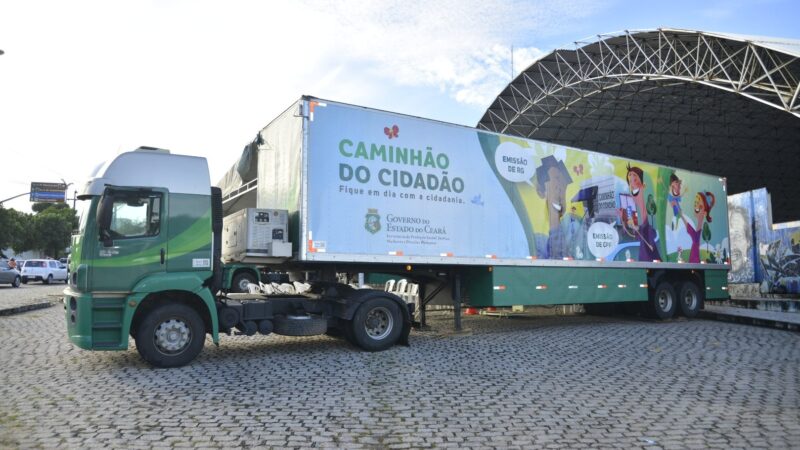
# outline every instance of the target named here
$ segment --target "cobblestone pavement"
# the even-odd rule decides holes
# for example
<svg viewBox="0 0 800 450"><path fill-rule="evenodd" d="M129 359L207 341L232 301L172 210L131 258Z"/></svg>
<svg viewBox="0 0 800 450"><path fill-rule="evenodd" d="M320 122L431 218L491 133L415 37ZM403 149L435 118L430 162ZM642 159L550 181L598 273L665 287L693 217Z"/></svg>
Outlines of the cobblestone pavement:
<svg viewBox="0 0 800 450"><path fill-rule="evenodd" d="M49 302L55 304L60 302L60 296L66 286L64 283L58 283L47 285L37 282L30 282L27 284L23 284L18 288L14 288L9 285L0 285L0 316L5 312L16 312L20 309L37 305L42 305Z"/></svg>
<svg viewBox="0 0 800 450"><path fill-rule="evenodd" d="M397 347L381 353L365 353L335 338L225 337L217 349L210 342L192 366L166 370L153 369L142 363L133 347L127 352L87 352L67 342L61 306L0 318L0 447L133 448L189 447L484 448L570 448L621 447L674 448L800 448L800 333L701 320L679 320L663 323L627 318L602 318L582 316L494 318L465 316L466 335L447 335L452 320L433 318L434 332L413 332L410 347Z"/></svg>

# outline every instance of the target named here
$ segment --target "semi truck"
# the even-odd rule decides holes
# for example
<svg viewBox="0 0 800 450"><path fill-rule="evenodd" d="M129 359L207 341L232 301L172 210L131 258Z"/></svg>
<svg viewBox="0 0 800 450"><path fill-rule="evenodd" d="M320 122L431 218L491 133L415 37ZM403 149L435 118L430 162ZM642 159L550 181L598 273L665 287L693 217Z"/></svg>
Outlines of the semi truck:
<svg viewBox="0 0 800 450"><path fill-rule="evenodd" d="M613 305L633 305L662 320L678 314L694 317L707 299L726 299L729 256L725 178L426 119L303 96L260 131L217 185L211 186L207 160L148 147L122 153L98 167L80 191L81 221L72 243L71 276L63 295L68 335L73 344L89 350L125 350L131 337L142 358L157 368L188 364L201 352L208 335L216 346L225 334L340 335L367 352L408 343L414 310L399 297L383 290L354 287L344 282L357 273L395 274L419 283L421 322L429 303L445 295L453 300L455 326L460 328L462 303L476 307L530 305L583 304L588 312L599 312ZM309 289L260 289L243 295L231 292L250 286L268 287L270 281L301 284Z"/></svg>

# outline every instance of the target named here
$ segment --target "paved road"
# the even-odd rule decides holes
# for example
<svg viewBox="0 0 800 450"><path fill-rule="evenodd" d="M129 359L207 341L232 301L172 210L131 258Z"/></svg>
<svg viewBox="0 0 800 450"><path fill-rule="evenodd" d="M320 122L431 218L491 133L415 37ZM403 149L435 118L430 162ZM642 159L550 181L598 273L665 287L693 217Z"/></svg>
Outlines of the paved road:
<svg viewBox="0 0 800 450"><path fill-rule="evenodd" d="M55 303L60 302L59 297L66 286L64 283L56 283L48 285L38 282L30 282L27 284L23 284L18 288L14 288L9 285L0 285L0 312L7 311L13 311L16 309L32 305L39 305L46 302Z"/></svg>
<svg viewBox="0 0 800 450"><path fill-rule="evenodd" d="M225 337L219 349L210 344L190 367L162 371L144 366L134 349L124 352L86 352L67 343L61 307L0 318L0 447L136 448L175 447L504 448L646 447L651 448L800 448L800 334L786 331L700 320L659 323L631 319L586 317L464 318L471 335L446 335L434 332L412 333L412 347L398 347L382 353L364 353L335 338ZM451 322L433 318L434 329L446 330Z"/></svg>

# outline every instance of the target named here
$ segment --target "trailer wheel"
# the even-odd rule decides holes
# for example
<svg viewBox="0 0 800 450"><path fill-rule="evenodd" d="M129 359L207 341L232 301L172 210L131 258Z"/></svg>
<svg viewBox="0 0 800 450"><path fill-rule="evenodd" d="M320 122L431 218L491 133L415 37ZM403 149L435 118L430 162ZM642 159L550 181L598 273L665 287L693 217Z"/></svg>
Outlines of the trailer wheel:
<svg viewBox="0 0 800 450"><path fill-rule="evenodd" d="M137 330L135 339L137 350L143 359L155 367L175 367L182 366L190 362L202 351L205 340L205 329L203 321L198 312L186 305L174 303L160 306L152 310L144 317Z"/></svg>
<svg viewBox="0 0 800 450"><path fill-rule="evenodd" d="M352 337L355 344L366 351L379 351L387 349L396 343L402 331L403 317L396 302L386 298L377 297L368 300L359 307L352 321Z"/></svg>
<svg viewBox="0 0 800 450"><path fill-rule="evenodd" d="M666 281L661 281L654 290L650 302L650 309L653 316L658 319L665 320L673 317L678 306L677 297L672 284Z"/></svg>
<svg viewBox="0 0 800 450"><path fill-rule="evenodd" d="M679 304L681 312L688 318L693 318L697 316L701 308L702 300L701 292L697 284L691 281L687 281L680 284L679 295Z"/></svg>
<svg viewBox="0 0 800 450"><path fill-rule="evenodd" d="M273 320L274 327L273 332L280 335L293 336L310 336L323 334L327 331L328 327L327 319L323 317L311 315L289 315L285 316L275 316Z"/></svg>
<svg viewBox="0 0 800 450"><path fill-rule="evenodd" d="M256 284L256 279L252 274L248 272L241 272L234 276L231 286L231 291L235 293L249 293L248 286L250 284Z"/></svg>

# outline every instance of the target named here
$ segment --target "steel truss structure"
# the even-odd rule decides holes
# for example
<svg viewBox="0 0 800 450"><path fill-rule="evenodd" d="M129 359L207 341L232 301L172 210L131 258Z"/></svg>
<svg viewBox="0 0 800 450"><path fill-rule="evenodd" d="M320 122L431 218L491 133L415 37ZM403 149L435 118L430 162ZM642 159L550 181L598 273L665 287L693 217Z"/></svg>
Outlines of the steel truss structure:
<svg viewBox="0 0 800 450"><path fill-rule="evenodd" d="M800 183L795 182L800 172L800 41L672 29L657 29L602 35L590 42L576 42L574 49L556 50L533 63L505 88L486 111L478 126L483 129L563 144L727 177L730 193L766 186L772 194L775 221L800 220Z"/></svg>

